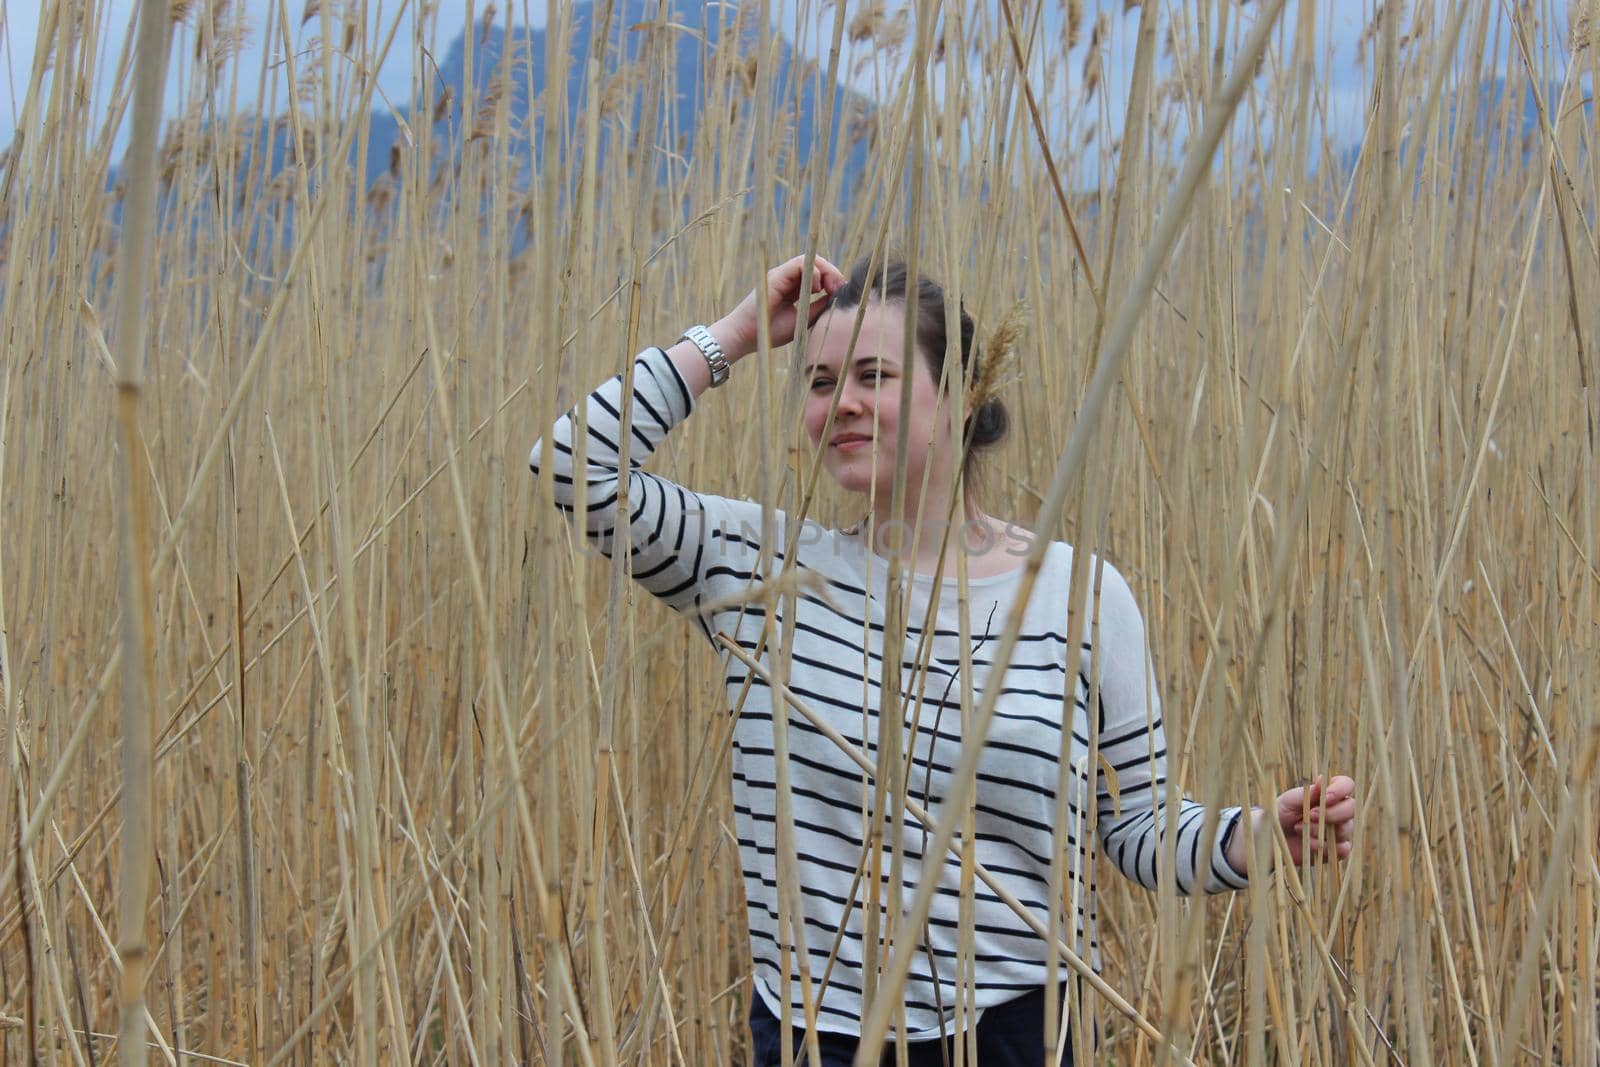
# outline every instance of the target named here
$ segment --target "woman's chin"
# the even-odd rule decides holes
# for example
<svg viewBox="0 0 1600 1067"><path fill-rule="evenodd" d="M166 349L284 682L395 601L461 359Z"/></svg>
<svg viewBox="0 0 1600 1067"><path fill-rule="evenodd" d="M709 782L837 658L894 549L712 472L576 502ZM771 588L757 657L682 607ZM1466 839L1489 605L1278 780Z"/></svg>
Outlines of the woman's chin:
<svg viewBox="0 0 1600 1067"><path fill-rule="evenodd" d="M841 463L837 457L833 463L825 462L825 468L839 488L849 493L869 497L886 497L893 492L894 472L892 465L874 470L869 456L845 458ZM919 484L920 475L914 476L908 471L907 486Z"/></svg>
<svg viewBox="0 0 1600 1067"><path fill-rule="evenodd" d="M830 471L836 484L845 491L856 494L871 495L873 488L873 483L870 470L865 470L852 463L833 467Z"/></svg>
<svg viewBox="0 0 1600 1067"><path fill-rule="evenodd" d="M865 492L870 482L869 476L864 472L857 470L853 464L827 461L832 457L824 457L824 469L839 488L847 492L856 493Z"/></svg>

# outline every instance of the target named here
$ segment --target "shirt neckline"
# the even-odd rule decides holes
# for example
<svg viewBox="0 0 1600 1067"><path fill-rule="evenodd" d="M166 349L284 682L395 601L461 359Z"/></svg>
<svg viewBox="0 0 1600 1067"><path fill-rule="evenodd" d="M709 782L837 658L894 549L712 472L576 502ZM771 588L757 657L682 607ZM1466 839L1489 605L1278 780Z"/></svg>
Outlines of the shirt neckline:
<svg viewBox="0 0 1600 1067"><path fill-rule="evenodd" d="M1025 562L1019 559L1018 565L994 574L967 577L968 588L980 588L993 587L1016 582L1025 568ZM888 559L870 550L861 535L847 530L841 530L837 533L845 541L854 547L857 552L871 561L871 565L886 578L889 564ZM935 574L918 571L907 567L906 572L915 581L923 585L932 585L935 580ZM952 589L959 587L959 576L949 575L939 580L940 587ZM953 559L946 564L949 569L953 569Z"/></svg>

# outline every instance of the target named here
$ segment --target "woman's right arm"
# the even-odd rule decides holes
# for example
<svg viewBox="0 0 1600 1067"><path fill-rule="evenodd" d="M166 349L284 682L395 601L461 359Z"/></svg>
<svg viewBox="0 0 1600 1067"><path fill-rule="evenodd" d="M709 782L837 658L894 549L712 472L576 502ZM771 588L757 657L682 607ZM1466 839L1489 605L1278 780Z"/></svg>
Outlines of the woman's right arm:
<svg viewBox="0 0 1600 1067"><path fill-rule="evenodd" d="M627 527L631 575L651 592L676 607L684 607L698 581L703 545L711 527L720 517L715 502L640 468L673 428L691 414L699 395L710 385L710 370L705 358L691 342L683 341L665 350L652 347L634 358L631 427L623 436L624 376L620 373L603 383L584 400L581 432L576 409L556 420L549 435L533 445L529 463L536 480L548 465L557 509L575 519L582 504L585 538L602 554L611 557L622 527ZM627 471L623 470L622 445L628 446Z"/></svg>
<svg viewBox="0 0 1600 1067"><path fill-rule="evenodd" d="M549 436L534 444L529 463L536 477L549 466L557 508L570 515L578 513L580 494L585 510L585 537L609 557L621 526L628 527L631 576L680 611L692 603L702 582L703 549L714 528L739 521L727 511L732 502L693 493L639 468L672 429L692 412L699 396L711 385L708 360L693 343L683 339L668 349L650 348L636 358L626 478L622 469L624 377L617 374L589 395L584 405L586 430L580 443L574 411L556 421ZM770 271L766 293L773 346L786 343L793 337L799 258ZM731 365L755 349L756 293L752 292L735 310L709 327ZM815 287L825 295L844 281L837 271L818 256ZM823 308L819 300L813 304L812 321Z"/></svg>

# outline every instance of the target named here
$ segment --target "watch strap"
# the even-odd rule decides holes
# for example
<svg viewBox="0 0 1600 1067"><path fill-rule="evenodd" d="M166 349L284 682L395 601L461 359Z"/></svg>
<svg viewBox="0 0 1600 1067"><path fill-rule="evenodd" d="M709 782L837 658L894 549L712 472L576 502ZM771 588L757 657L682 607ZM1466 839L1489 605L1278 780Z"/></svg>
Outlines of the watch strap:
<svg viewBox="0 0 1600 1067"><path fill-rule="evenodd" d="M706 359L711 372L711 387L718 387L727 381L731 367L721 347L706 326L698 324L688 328L681 337L691 341L701 352Z"/></svg>

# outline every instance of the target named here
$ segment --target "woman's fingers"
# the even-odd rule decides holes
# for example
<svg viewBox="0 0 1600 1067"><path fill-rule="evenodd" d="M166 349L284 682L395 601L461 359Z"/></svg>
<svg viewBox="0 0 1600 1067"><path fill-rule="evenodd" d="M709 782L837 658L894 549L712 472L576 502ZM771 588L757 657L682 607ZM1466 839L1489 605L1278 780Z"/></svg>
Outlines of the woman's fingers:
<svg viewBox="0 0 1600 1067"><path fill-rule="evenodd" d="M1358 809L1355 782L1347 776L1335 776L1326 780L1320 776L1308 785L1286 791L1280 798L1280 809L1283 813L1286 835L1298 853L1298 862L1305 863L1347 858L1353 851L1354 825Z"/></svg>
<svg viewBox="0 0 1600 1067"><path fill-rule="evenodd" d="M1302 787L1294 787L1280 794L1277 805L1280 816L1280 821L1291 820L1297 821L1304 816L1306 808L1306 789Z"/></svg>
<svg viewBox="0 0 1600 1067"><path fill-rule="evenodd" d="M831 294L847 283L847 279L840 269L822 256L818 255L816 261L819 276L823 282L823 287Z"/></svg>
<svg viewBox="0 0 1600 1067"><path fill-rule="evenodd" d="M1337 800L1353 797L1355 793L1355 782L1349 776L1333 776L1326 786L1325 795L1327 800L1330 804Z"/></svg>
<svg viewBox="0 0 1600 1067"><path fill-rule="evenodd" d="M804 311L808 325L814 325L829 305L831 297L846 281L837 268L823 257L817 255L813 262L809 293L801 294L807 257L795 256L770 270L767 279L767 314L771 332L771 342L775 347L787 344L793 340L800 313ZM755 316L752 309L750 333L754 334Z"/></svg>
<svg viewBox="0 0 1600 1067"><path fill-rule="evenodd" d="M1320 821L1337 824L1346 822L1354 818L1357 806L1354 798L1348 797L1335 803L1331 803L1318 810Z"/></svg>
<svg viewBox="0 0 1600 1067"><path fill-rule="evenodd" d="M1355 783L1348 777L1338 776L1327 782L1320 776L1307 786L1293 788L1284 792L1280 797L1280 805L1287 809L1296 809L1303 818L1317 813L1331 821L1353 817L1357 804L1355 798Z"/></svg>
<svg viewBox="0 0 1600 1067"><path fill-rule="evenodd" d="M1333 824L1342 823L1355 817L1357 804L1353 798L1346 798L1336 802L1326 803L1309 809L1304 817L1315 822Z"/></svg>
<svg viewBox="0 0 1600 1067"><path fill-rule="evenodd" d="M791 304L798 300L804 272L806 256L801 255L792 258L776 267L769 273L768 284L769 297L772 305ZM812 293L830 294L846 281L837 268L820 255L815 257L811 282Z"/></svg>
<svg viewBox="0 0 1600 1067"><path fill-rule="evenodd" d="M793 259L773 268L768 277L768 309L775 310L781 306L793 303L799 294L802 265L801 260Z"/></svg>
<svg viewBox="0 0 1600 1067"><path fill-rule="evenodd" d="M830 305L830 294L822 293L814 296L808 308L808 327L814 325Z"/></svg>
<svg viewBox="0 0 1600 1067"><path fill-rule="evenodd" d="M1348 836L1341 835L1333 838L1326 838L1314 836L1303 838L1300 843L1301 849L1299 863L1324 860L1331 855L1341 859L1349 857L1353 850L1353 843Z"/></svg>
<svg viewBox="0 0 1600 1067"><path fill-rule="evenodd" d="M800 311L804 310L808 325L813 325L828 306L832 292L837 290L839 284L829 272L831 266L819 257L811 277L811 291L802 298L801 288L804 265L804 257L796 257L774 269L769 276L767 313L774 330L772 341L775 345L786 344L791 341Z"/></svg>

